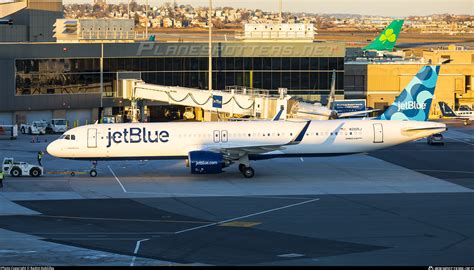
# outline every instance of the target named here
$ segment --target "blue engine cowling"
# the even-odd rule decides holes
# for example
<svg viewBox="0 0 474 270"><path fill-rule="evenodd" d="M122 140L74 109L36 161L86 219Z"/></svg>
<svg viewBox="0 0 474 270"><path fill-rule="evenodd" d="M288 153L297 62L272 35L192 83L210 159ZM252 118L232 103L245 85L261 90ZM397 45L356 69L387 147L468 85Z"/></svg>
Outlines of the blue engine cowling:
<svg viewBox="0 0 474 270"><path fill-rule="evenodd" d="M225 167L225 163L222 154L209 151L192 151L188 153L189 161L192 174L212 174L221 173L223 168Z"/></svg>

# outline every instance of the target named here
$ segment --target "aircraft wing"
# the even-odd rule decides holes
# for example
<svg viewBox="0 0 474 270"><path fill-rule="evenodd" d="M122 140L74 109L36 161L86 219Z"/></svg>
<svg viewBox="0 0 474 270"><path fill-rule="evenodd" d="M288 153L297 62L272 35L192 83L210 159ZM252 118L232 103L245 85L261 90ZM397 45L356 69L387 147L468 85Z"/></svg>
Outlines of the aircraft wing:
<svg viewBox="0 0 474 270"><path fill-rule="evenodd" d="M278 150L284 149L286 146L299 144L302 140L311 122L312 121L307 121L305 125L295 137L288 142L280 144L253 144L243 145L233 144L235 145L225 143L218 145L211 145L205 146L203 150L218 152L222 153L226 158L231 159L237 159L245 155L252 154L261 154Z"/></svg>
<svg viewBox="0 0 474 270"><path fill-rule="evenodd" d="M278 150L284 149L285 144L280 144L282 145L260 145L244 146L224 147L217 149L216 150L224 155L226 158L231 159L237 159L245 155L254 154L261 154Z"/></svg>
<svg viewBox="0 0 474 270"><path fill-rule="evenodd" d="M373 109L371 110L358 111L352 112L342 113L338 114L338 118L343 118L348 117L361 115L372 112L379 111L381 110L379 109Z"/></svg>

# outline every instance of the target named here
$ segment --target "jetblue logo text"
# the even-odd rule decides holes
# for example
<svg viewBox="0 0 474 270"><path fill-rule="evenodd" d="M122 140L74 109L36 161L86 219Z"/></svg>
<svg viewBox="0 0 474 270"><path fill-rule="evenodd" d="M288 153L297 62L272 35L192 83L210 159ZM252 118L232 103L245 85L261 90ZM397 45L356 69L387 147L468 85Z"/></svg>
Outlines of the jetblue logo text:
<svg viewBox="0 0 474 270"><path fill-rule="evenodd" d="M417 109L422 109L422 110L426 109L426 103L423 103L421 104L414 101L408 101L406 102L397 102L398 107L398 111L404 110Z"/></svg>
<svg viewBox="0 0 474 270"><path fill-rule="evenodd" d="M108 141L107 148L111 147L112 143L118 144L123 143L156 143L160 142L165 143L169 141L169 135L168 131L149 131L145 128L132 128L124 129L120 131L112 131L109 127L108 132Z"/></svg>

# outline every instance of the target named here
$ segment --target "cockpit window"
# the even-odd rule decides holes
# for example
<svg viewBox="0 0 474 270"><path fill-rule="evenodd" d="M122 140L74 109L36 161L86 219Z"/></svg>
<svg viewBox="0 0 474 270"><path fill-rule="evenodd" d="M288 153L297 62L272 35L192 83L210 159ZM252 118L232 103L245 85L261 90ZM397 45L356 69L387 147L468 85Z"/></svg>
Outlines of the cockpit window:
<svg viewBox="0 0 474 270"><path fill-rule="evenodd" d="M71 135L69 134L67 135L62 135L58 138L60 139L71 140L76 140L76 139L75 135Z"/></svg>

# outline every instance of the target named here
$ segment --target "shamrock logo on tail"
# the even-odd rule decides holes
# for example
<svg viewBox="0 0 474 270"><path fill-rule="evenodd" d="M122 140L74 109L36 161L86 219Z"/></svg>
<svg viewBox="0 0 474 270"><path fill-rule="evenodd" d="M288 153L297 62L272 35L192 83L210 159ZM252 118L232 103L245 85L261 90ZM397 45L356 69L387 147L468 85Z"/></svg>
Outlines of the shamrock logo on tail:
<svg viewBox="0 0 474 270"><path fill-rule="evenodd" d="M386 41L393 42L396 40L396 35L392 32L394 32L393 29L387 29L384 34L383 33L379 39L382 43L385 43Z"/></svg>

